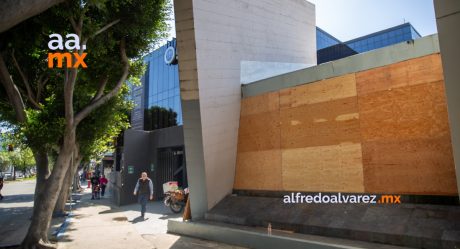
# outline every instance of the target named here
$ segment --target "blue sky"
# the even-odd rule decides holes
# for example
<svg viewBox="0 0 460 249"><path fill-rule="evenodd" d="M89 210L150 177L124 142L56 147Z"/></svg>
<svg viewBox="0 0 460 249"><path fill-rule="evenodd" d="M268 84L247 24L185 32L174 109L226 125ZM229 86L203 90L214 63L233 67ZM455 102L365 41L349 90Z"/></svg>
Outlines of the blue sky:
<svg viewBox="0 0 460 249"><path fill-rule="evenodd" d="M422 36L437 33L434 9L433 4L433 0L307 0L314 3L316 7L316 16L317 26L321 28L342 41L346 41L352 39L378 31L398 25L409 21Z"/></svg>
<svg viewBox="0 0 460 249"><path fill-rule="evenodd" d="M437 32L434 9L433 4L433 0L308 0L316 5L316 18L317 26L323 29L340 40L345 41L375 32L401 24L405 22L410 22L422 36L433 34ZM169 38L175 37L174 21L168 22L171 27ZM165 41L160 43L165 44Z"/></svg>

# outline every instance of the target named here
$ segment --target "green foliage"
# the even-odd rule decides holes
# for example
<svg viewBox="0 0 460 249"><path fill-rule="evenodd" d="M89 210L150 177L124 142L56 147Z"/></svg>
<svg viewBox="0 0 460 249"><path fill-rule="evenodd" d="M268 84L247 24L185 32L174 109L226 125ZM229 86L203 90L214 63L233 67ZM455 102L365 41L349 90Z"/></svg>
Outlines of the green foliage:
<svg viewBox="0 0 460 249"><path fill-rule="evenodd" d="M0 86L0 121L6 122L12 126L12 132L18 141L30 148L45 148L50 156L58 152L57 148L62 143L65 124L63 86L66 76L66 69L48 69L47 59L49 35L55 33L64 36L75 32L72 22L77 23L81 20L83 24L80 37L82 41L87 40L87 45L85 62L89 67L78 71L73 100L74 109L76 114L91 102L103 80L107 78L107 84L103 93L109 92L117 83L122 73L123 65L120 54L120 42L125 39L127 56L130 60L130 68L129 81L133 84L138 84L145 67L141 58L152 49L155 43L166 35L167 27L166 20L170 10L167 0L89 0L85 1L73 0L56 6L0 34L0 51L7 65L8 70L21 93L26 106L27 122L18 124L4 89ZM127 87L125 84L120 94L97 109L79 124L77 131L77 140L83 154L86 158L97 156L108 149L112 140L124 129L128 127L128 115L131 104L126 101ZM13 63L13 55L27 78L39 107L33 105L32 101L26 93L26 85L18 70ZM109 23L116 23L102 32L97 33Z"/></svg>
<svg viewBox="0 0 460 249"><path fill-rule="evenodd" d="M17 170L24 171L35 166L35 160L32 151L24 143L23 145L19 139L18 141L18 136L15 136L14 133L6 132L0 135L1 139L1 145L2 150L0 152L0 171L5 171L10 165L14 166ZM13 151L8 151L8 145L13 145Z"/></svg>
<svg viewBox="0 0 460 249"><path fill-rule="evenodd" d="M80 144L80 153L83 157L83 161L88 161L91 159L98 159L102 158L104 153L112 149L114 138L118 136L118 134L129 127L128 113L132 107L132 104L126 100L126 95L128 91L127 87L125 86L119 95L112 99L103 106L95 111L87 118L82 122L77 131L77 139Z"/></svg>

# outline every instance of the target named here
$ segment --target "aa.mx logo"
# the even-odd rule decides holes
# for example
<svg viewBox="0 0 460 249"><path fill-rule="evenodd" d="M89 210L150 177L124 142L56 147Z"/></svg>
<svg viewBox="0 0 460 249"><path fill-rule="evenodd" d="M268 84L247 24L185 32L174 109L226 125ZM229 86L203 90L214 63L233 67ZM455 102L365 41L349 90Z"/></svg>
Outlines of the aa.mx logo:
<svg viewBox="0 0 460 249"><path fill-rule="evenodd" d="M57 52L53 53L48 53L48 68L55 68L55 59L57 62L57 68L62 68L64 59L66 63L66 68L77 68L81 66L83 68L88 68L84 60L87 54L88 53L84 53L72 52L74 53L66 52ZM63 37L59 34L52 34L48 36L51 39L48 43L48 48L51 50L64 50L64 46L67 50L71 50L78 51L81 47L84 51L86 49L86 45L80 46L80 39L78 35L74 34L67 34L65 43L63 43Z"/></svg>

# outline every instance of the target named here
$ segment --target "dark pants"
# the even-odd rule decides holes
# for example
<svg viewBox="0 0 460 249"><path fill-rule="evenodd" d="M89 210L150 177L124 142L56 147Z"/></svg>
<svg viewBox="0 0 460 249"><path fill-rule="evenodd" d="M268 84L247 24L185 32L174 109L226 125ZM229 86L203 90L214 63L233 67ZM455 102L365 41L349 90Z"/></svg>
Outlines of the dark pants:
<svg viewBox="0 0 460 249"><path fill-rule="evenodd" d="M138 197L138 201L141 205L141 215L144 216L146 211L146 206L149 198L149 194L139 194Z"/></svg>
<svg viewBox="0 0 460 249"><path fill-rule="evenodd" d="M102 185L101 186L101 196L103 197L105 193L106 185L104 184Z"/></svg>

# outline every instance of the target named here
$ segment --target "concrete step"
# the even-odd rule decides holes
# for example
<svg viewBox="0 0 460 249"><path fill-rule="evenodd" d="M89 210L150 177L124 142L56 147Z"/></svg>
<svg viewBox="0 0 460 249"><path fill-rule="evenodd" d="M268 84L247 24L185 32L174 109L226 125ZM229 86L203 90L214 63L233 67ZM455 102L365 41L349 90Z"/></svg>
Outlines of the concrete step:
<svg viewBox="0 0 460 249"><path fill-rule="evenodd" d="M206 213L205 220L254 227L266 227L270 222L273 228L287 230L297 233L354 240L419 248L433 249L442 248L460 248L460 206L450 205L398 204L399 205L376 204L284 204L282 199L269 197L239 196L228 196Z"/></svg>
<svg viewBox="0 0 460 249"><path fill-rule="evenodd" d="M182 235L197 238L225 243L243 247L258 249L278 249L282 248L297 249L345 249L358 248L381 249L397 249L408 248L382 244L351 240L312 235L301 234L278 230L273 230L270 236L266 228L256 227L250 227L210 221L202 220L190 222L185 222L170 220L168 222L168 232L174 234Z"/></svg>

